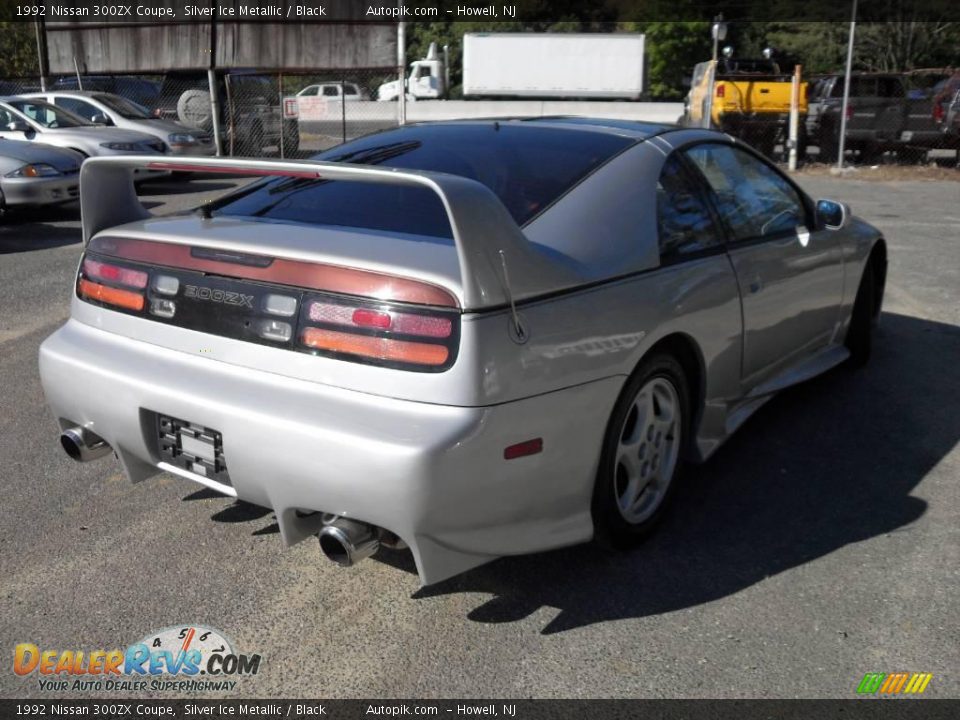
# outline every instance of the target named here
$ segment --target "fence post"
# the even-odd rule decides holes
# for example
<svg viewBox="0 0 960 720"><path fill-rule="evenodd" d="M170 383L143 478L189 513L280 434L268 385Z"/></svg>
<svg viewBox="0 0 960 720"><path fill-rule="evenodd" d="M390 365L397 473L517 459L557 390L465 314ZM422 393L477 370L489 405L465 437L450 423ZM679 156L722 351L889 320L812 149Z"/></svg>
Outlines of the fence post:
<svg viewBox="0 0 960 720"><path fill-rule="evenodd" d="M796 171L797 167L798 153L799 102L800 98L801 65L796 64L792 81L789 123L788 144L789 149L788 164L789 170Z"/></svg>
<svg viewBox="0 0 960 720"><path fill-rule="evenodd" d="M341 107L341 120L342 142L346 143L346 110L345 87L345 83L343 79L340 80L340 87L341 93L339 98Z"/></svg>
<svg viewBox="0 0 960 720"><path fill-rule="evenodd" d="M285 151L284 149L285 141L286 111L283 88L283 74L281 71L278 75L278 96L280 112L280 132L279 153L280 159L285 159Z"/></svg>
<svg viewBox="0 0 960 720"><path fill-rule="evenodd" d="M398 46L397 55L399 71L398 74L399 87L398 94L398 124L402 126L406 124L406 109L405 64L406 60L405 53L405 23L399 21L398 26Z"/></svg>
<svg viewBox="0 0 960 720"><path fill-rule="evenodd" d="M217 89L216 71L211 67L207 72L212 114L212 124L214 139L218 156L223 155L220 104Z"/></svg>

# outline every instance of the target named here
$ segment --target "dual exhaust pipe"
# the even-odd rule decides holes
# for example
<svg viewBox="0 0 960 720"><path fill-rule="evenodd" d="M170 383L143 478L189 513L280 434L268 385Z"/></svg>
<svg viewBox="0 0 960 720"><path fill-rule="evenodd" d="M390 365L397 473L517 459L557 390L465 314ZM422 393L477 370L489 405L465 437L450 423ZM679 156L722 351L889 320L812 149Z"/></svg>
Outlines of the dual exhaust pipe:
<svg viewBox="0 0 960 720"><path fill-rule="evenodd" d="M349 567L375 554L381 546L397 549L407 547L400 538L387 530L360 521L328 514L324 518L324 527L318 534L320 549L328 559L343 567Z"/></svg>
<svg viewBox="0 0 960 720"><path fill-rule="evenodd" d="M60 436L60 443L67 455L77 462L86 462L98 459L111 453L112 449L105 440L85 428L77 426L63 431Z"/></svg>

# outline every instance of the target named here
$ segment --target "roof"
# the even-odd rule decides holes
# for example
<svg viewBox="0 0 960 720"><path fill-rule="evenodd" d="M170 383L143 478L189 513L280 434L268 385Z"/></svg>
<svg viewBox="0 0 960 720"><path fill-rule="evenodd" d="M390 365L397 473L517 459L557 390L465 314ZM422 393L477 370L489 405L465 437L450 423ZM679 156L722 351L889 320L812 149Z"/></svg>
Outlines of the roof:
<svg viewBox="0 0 960 720"><path fill-rule="evenodd" d="M467 125L471 124L482 125L513 124L521 123L525 126L562 129L572 131L597 132L631 138L639 141L680 128L676 125L618 119L574 116L519 116L516 117L485 118L431 121L416 123L411 125L430 126L455 125Z"/></svg>

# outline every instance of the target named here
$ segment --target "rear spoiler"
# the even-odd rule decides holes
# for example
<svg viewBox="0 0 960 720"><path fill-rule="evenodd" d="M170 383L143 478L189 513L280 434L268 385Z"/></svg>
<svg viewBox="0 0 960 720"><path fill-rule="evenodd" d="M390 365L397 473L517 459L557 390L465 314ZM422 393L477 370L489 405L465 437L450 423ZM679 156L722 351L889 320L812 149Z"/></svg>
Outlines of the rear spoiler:
<svg viewBox="0 0 960 720"><path fill-rule="evenodd" d="M438 195L446 210L454 238L462 284L461 306L464 310L487 309L571 287L583 282L575 272L537 250L526 238L512 217L494 193L477 181L449 174L313 161L189 158L168 158L153 156L115 156L85 159L80 173L80 197L84 245L100 231L123 224L153 217L137 196L133 182L135 170L183 171L245 175L301 177L427 187Z"/></svg>

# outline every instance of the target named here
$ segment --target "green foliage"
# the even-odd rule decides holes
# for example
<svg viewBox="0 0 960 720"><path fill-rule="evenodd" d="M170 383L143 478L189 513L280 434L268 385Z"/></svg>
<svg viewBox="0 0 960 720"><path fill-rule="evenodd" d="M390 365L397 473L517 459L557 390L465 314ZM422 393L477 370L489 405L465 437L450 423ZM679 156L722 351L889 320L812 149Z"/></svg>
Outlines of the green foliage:
<svg viewBox="0 0 960 720"><path fill-rule="evenodd" d="M0 78L32 77L39 75L37 57L35 31L33 23L7 22L0 22Z"/></svg>

